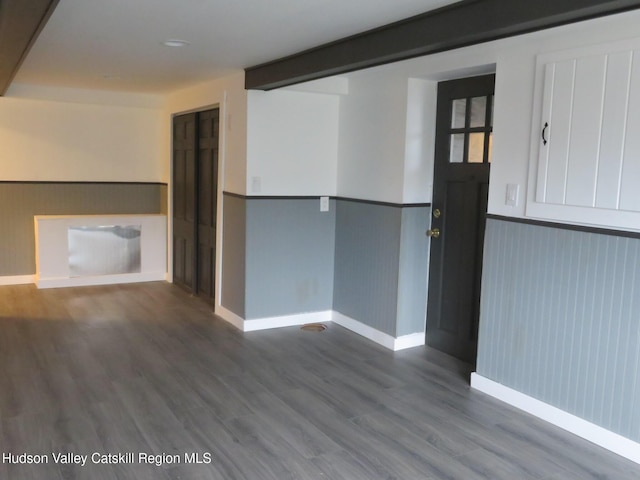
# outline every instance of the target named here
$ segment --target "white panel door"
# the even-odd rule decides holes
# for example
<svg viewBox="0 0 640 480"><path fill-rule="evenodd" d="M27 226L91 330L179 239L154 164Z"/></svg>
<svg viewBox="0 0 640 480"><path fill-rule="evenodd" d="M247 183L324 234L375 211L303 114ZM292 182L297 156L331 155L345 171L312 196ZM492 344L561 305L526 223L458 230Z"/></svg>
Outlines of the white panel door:
<svg viewBox="0 0 640 480"><path fill-rule="evenodd" d="M566 177L566 194L564 204L579 206L593 207L595 203L596 181L598 169L600 136L602 120L602 108L605 86L606 56L600 55L576 60L575 74L573 86L573 108L571 122L568 163ZM553 117L550 122L552 126L554 121Z"/></svg>
<svg viewBox="0 0 640 480"><path fill-rule="evenodd" d="M570 60L547 65L545 81L545 91L549 91L549 97L544 99L548 102L545 106L546 118L540 138L543 144L540 150L541 164L546 162L545 175L539 181L545 196L540 200L545 203L565 204L566 188L567 166L569 154L569 144L571 136L571 126L573 103L573 87L575 72L575 60ZM553 136L554 142L550 141Z"/></svg>
<svg viewBox="0 0 640 480"><path fill-rule="evenodd" d="M640 50L635 50L633 57L633 64L630 79L630 84L627 96L627 102L628 106L626 120L626 130L623 159L621 183L619 197L619 209L630 211L640 211Z"/></svg>
<svg viewBox="0 0 640 480"><path fill-rule="evenodd" d="M623 52L609 55L606 80L607 84L604 99L598 174L595 206L599 208L612 209L619 209L619 198L627 120L631 62L633 57L632 52Z"/></svg>
<svg viewBox="0 0 640 480"><path fill-rule="evenodd" d="M527 215L532 217L636 230L640 230L640 38L625 42L539 56L537 70L542 86L537 89L537 110L532 131L532 175L530 179L530 191L534 192L527 200Z"/></svg>

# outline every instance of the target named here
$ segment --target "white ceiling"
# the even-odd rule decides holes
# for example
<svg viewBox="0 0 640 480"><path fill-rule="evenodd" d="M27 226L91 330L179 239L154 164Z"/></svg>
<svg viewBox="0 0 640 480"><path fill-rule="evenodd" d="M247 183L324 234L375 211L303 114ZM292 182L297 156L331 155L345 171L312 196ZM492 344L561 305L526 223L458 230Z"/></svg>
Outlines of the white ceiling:
<svg viewBox="0 0 640 480"><path fill-rule="evenodd" d="M139 92L160 93L228 74L232 71L272 60L455 2L455 0L60 0L59 4L23 64L15 79L16 83ZM160 43L167 39L183 39L192 43L182 48L167 48Z"/></svg>

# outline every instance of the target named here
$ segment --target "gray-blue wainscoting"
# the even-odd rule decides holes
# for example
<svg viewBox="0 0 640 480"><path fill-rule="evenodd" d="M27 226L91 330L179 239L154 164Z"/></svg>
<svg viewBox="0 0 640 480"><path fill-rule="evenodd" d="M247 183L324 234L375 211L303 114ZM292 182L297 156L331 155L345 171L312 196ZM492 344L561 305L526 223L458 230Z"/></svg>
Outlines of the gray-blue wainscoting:
<svg viewBox="0 0 640 480"><path fill-rule="evenodd" d="M422 205L398 205L339 198L330 200L329 212L321 212L319 198L246 197L225 193L222 281L222 306L245 320L265 319L306 313L334 311L394 338L424 331L425 320L428 267L428 240L424 233L428 227L430 207Z"/></svg>
<svg viewBox="0 0 640 480"><path fill-rule="evenodd" d="M248 199L246 207L246 304L245 319L254 319L328 310L331 309L333 294L333 267L335 232L335 202L330 202L329 212L321 212L319 199L277 199Z"/></svg>
<svg viewBox="0 0 640 480"><path fill-rule="evenodd" d="M167 197L167 185L160 183L119 182L70 182L0 181L0 276L14 276L33 275L36 269L34 225L34 215L87 215L110 214L149 214L166 213Z"/></svg>
<svg viewBox="0 0 640 480"><path fill-rule="evenodd" d="M336 311L394 337L425 331L426 301L428 262L428 239L424 233L428 228L430 207L421 206L394 206L339 199L337 203L336 229L335 286L333 307Z"/></svg>
<svg viewBox="0 0 640 480"><path fill-rule="evenodd" d="M577 231L489 219L486 234L477 371L480 375L556 407L635 441L640 440L640 239Z"/></svg>

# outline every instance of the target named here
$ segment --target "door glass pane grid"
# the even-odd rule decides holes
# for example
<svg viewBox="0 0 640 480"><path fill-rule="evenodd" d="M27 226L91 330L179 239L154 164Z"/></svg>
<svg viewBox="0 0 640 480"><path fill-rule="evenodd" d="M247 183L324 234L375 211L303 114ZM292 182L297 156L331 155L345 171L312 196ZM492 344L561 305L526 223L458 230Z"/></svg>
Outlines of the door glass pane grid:
<svg viewBox="0 0 640 480"><path fill-rule="evenodd" d="M493 108L494 95L485 96L453 99L451 103L450 152L449 163L491 163Z"/></svg>
<svg viewBox="0 0 640 480"><path fill-rule="evenodd" d="M467 100L465 97L460 99L454 99L452 102L452 115L451 128L465 128L466 124L466 120Z"/></svg>
<svg viewBox="0 0 640 480"><path fill-rule="evenodd" d="M468 154L467 159L468 163L483 163L485 152L484 146L485 142L485 133L469 133L469 139Z"/></svg>
<svg viewBox="0 0 640 480"><path fill-rule="evenodd" d="M461 134L452 134L450 137L450 163L463 163L465 156L465 134L463 133Z"/></svg>
<svg viewBox="0 0 640 480"><path fill-rule="evenodd" d="M470 111L470 122L469 127L471 128L484 127L486 122L487 97L474 97L470 99L471 108Z"/></svg>
<svg viewBox="0 0 640 480"><path fill-rule="evenodd" d="M494 95L491 95L490 98L490 109L488 114L489 118L489 126L492 127L493 127L493 122L494 102Z"/></svg>

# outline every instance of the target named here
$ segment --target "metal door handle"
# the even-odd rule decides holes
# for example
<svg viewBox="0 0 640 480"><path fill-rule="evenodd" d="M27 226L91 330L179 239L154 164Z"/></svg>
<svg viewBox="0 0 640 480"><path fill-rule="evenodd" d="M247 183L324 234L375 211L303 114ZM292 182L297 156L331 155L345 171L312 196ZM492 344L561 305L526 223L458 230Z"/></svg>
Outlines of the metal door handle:
<svg viewBox="0 0 640 480"><path fill-rule="evenodd" d="M429 237L437 239L440 235L440 230L437 228L432 228L434 229L429 229L426 233Z"/></svg>
<svg viewBox="0 0 640 480"><path fill-rule="evenodd" d="M545 122L544 127L543 127L541 136L542 136L543 143L545 146L548 142L547 138L545 138L545 134L546 130L549 126L548 122Z"/></svg>

